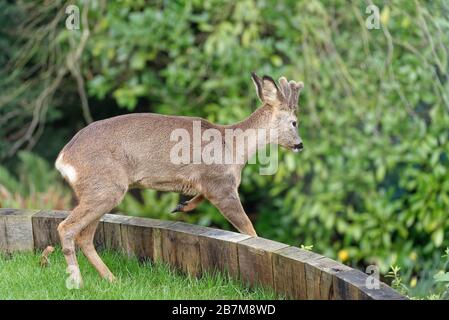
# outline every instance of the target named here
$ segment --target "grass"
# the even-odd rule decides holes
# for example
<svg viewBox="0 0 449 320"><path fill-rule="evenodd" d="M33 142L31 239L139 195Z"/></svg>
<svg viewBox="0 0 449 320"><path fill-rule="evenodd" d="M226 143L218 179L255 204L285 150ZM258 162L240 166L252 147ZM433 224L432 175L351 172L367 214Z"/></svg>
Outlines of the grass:
<svg viewBox="0 0 449 320"><path fill-rule="evenodd" d="M145 299L276 299L276 295L271 291L259 287L252 289L247 288L239 281L230 278L223 274L206 274L199 278L189 277L173 270L163 263L140 262L134 258L128 258L116 252L104 251L100 253L104 261L119 280L112 284L100 278L95 270L82 254L77 254L84 282L84 288L77 290L68 290L65 285L65 280L68 276L65 272L66 264L60 249L57 249L50 257L50 265L44 269L39 266L40 254L30 252L13 254L9 256L0 254L0 299L137 299L141 300Z"/></svg>

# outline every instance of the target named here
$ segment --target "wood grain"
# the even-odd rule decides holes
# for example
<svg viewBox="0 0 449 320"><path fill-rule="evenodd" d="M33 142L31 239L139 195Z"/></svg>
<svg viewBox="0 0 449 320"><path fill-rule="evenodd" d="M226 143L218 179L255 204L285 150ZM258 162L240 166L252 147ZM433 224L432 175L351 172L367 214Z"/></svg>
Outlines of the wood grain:
<svg viewBox="0 0 449 320"><path fill-rule="evenodd" d="M281 243L257 237L258 238L252 238L238 242L238 252L240 275L243 281L251 285L255 285L259 284L271 287L274 287L274 281L272 256L275 251L289 247L289 246Z"/></svg>
<svg viewBox="0 0 449 320"><path fill-rule="evenodd" d="M202 273L201 264L201 257L200 250L199 235L208 231L208 228L188 224L179 222L177 222L166 228L160 229L160 233L162 249L162 260L170 265L183 271L189 275L198 276Z"/></svg>
<svg viewBox="0 0 449 320"><path fill-rule="evenodd" d="M105 247L105 240L104 229L104 225L103 221L100 221L98 224L96 231L95 230L94 240L93 240L95 248L98 250L104 249Z"/></svg>
<svg viewBox="0 0 449 320"><path fill-rule="evenodd" d="M2 216L1 211L0 212L0 252L6 253L8 250L7 238L6 229L6 218Z"/></svg>
<svg viewBox="0 0 449 320"><path fill-rule="evenodd" d="M121 224L125 224L131 218L123 215L111 214L105 214L100 221L103 225L104 248L112 250L116 250L120 252L124 252L126 251L122 244Z"/></svg>
<svg viewBox="0 0 449 320"><path fill-rule="evenodd" d="M306 275L306 263L308 260L320 257L320 256L312 252L293 247L288 247L277 251L273 255L273 262L274 284L275 291L279 294L291 299L299 299L303 300L308 298L308 279Z"/></svg>
<svg viewBox="0 0 449 320"><path fill-rule="evenodd" d="M336 299L349 300L406 300L407 298L394 290L390 287L383 283L381 283L379 288L368 289L366 285L367 283L368 275L358 270L352 269L347 270L347 271L339 273L334 280L334 285L336 289Z"/></svg>
<svg viewBox="0 0 449 320"><path fill-rule="evenodd" d="M65 211L40 211L32 217L33 234L34 240L34 245L36 250L42 250L51 244L51 246L60 245L60 241L59 236L57 229L58 225L68 216L69 212Z"/></svg>
<svg viewBox="0 0 449 320"><path fill-rule="evenodd" d="M170 226L174 223L171 222L145 218L130 217L126 222L121 224L122 247L123 247L125 253L129 256L135 256L141 260L146 259L156 260L160 256L162 249L160 248L161 242L159 238L161 233L154 230L159 230Z"/></svg>
<svg viewBox="0 0 449 320"><path fill-rule="evenodd" d="M37 210L28 210L6 209L0 209L0 214L1 218L0 227L2 231L0 231L0 242L2 242L1 249L7 252L34 250L33 232L31 219L33 215L37 213Z"/></svg>
<svg viewBox="0 0 449 320"><path fill-rule="evenodd" d="M237 243L244 240L251 238L250 236L238 233L209 228L207 231L199 235L201 262L201 267L204 273L205 272L213 273L217 271L224 273L227 273L234 277L238 277L239 273L238 254Z"/></svg>
<svg viewBox="0 0 449 320"><path fill-rule="evenodd" d="M337 295L335 291L334 284L335 278L338 273L351 270L351 268L325 257L319 255L319 257L307 260L305 266L306 277L308 282L307 293L307 299L335 300Z"/></svg>

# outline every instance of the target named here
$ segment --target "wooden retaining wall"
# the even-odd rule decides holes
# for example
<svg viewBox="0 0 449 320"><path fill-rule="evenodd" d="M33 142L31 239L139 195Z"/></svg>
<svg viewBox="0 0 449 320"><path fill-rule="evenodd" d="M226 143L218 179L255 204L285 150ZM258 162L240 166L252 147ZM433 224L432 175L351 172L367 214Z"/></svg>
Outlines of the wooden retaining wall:
<svg viewBox="0 0 449 320"><path fill-rule="evenodd" d="M107 248L121 251L129 256L135 256L143 259L160 260L189 274L197 276L204 272L217 270L228 273L234 277L239 277L245 282L251 284L259 283L265 286L274 288L276 292L290 299L407 299L382 282L379 289L368 289L366 285L368 278L366 274L313 252L262 238L256 238L237 233L182 223L118 215L106 214L102 219L95 236L95 244L98 249ZM56 226L69 214L64 211L38 211L7 209L0 209L0 252L11 252L27 250L42 250L48 245L60 244Z"/></svg>

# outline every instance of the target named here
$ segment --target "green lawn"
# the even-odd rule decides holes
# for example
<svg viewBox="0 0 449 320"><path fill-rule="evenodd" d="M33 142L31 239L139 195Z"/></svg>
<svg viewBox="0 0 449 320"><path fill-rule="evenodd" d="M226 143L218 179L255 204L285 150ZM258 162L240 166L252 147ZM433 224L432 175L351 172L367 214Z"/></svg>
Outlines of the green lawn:
<svg viewBox="0 0 449 320"><path fill-rule="evenodd" d="M0 253L0 299L276 299L275 293L261 288L251 289L245 288L241 282L231 279L223 274L213 275L205 275L199 279L185 276L160 263L154 264L150 262L139 263L136 259L129 259L118 253L105 251L99 253L118 279L116 283L111 284L101 279L83 255L79 253L78 257L85 286L79 290L68 290L65 286L65 280L68 276L65 272L65 261L59 248L50 257L50 265L44 269L39 266L40 255L33 253L18 253L8 256Z"/></svg>

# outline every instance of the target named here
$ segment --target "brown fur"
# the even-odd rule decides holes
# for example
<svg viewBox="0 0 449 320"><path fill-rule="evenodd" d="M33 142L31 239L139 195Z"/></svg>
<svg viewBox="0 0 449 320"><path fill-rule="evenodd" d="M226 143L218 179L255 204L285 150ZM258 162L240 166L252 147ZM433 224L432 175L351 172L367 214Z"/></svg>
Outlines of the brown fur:
<svg viewBox="0 0 449 320"><path fill-rule="evenodd" d="M93 245L93 237L100 218L120 203L129 188L149 188L157 190L178 192L197 196L185 204L181 211L186 212L192 210L205 198L215 205L226 218L241 232L253 236L257 235L240 202L238 192L243 164L187 164L175 165L170 160L170 150L177 143L170 140L170 133L177 128L184 128L192 135L192 124L194 120L201 121L201 131L214 127L224 135L224 129L275 128L279 129L279 144L288 148L293 148L301 142L296 128L291 128L292 121L296 121L296 107L298 92L303 85L292 82L286 84L285 78L280 79L280 89L270 77L259 78L253 73L253 80L263 105L246 119L234 125L222 125L214 124L200 118L162 115L145 113L124 115L95 122L78 132L68 144L63 148L57 161L57 166L67 178L79 201L68 218L60 224L58 228L65 257L70 268L70 279L76 287L81 286L82 282L74 251L76 242L101 276L112 281L114 277L98 255ZM245 162L256 152L257 146L252 144L244 155ZM223 148L229 147L224 143Z"/></svg>

